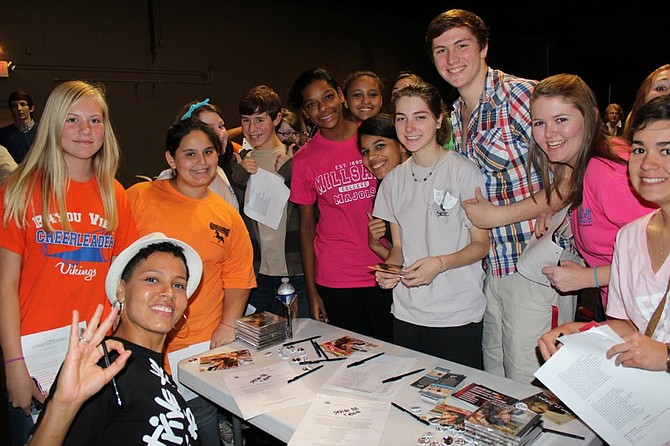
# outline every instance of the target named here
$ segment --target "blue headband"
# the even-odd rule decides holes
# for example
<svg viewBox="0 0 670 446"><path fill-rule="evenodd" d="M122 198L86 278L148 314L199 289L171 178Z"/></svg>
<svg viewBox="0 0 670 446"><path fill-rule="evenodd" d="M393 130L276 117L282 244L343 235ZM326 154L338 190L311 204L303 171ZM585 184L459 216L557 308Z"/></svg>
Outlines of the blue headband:
<svg viewBox="0 0 670 446"><path fill-rule="evenodd" d="M180 120L185 120L191 118L192 113L197 109L209 103L210 99L206 97L206 99L200 102L190 105L190 106L187 112L182 116Z"/></svg>

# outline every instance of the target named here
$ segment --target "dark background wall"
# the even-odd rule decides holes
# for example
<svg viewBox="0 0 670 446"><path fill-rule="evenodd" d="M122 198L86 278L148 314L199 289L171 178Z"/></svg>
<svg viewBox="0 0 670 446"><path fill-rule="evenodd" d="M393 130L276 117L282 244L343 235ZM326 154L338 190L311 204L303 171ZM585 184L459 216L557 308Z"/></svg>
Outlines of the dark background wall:
<svg viewBox="0 0 670 446"><path fill-rule="evenodd" d="M313 66L324 66L342 81L349 72L360 69L372 69L390 84L400 70L411 69L439 87L448 103L454 99L454 92L438 77L427 56L423 36L431 17L454 6L469 9L480 15L491 27L489 65L517 75L537 79L563 71L581 75L596 92L602 109L610 102L619 102L627 112L640 82L654 68L669 61L667 27L660 27L662 13L640 1L624 10L566 2L497 2L492 6L479 2L406 2L396 7L385 1L234 1L118 0L111 2L3 0L0 10L0 60L11 60L17 66L8 79L0 77L0 120L7 120L6 99L11 90L24 89L31 93L37 105L37 119L50 91L58 81L70 79L101 80L106 86L112 120L125 157L119 178L127 187L134 182L134 174L155 175L165 167L163 143L165 131L183 102L208 97L223 108L228 127L238 126L237 101L248 88L261 83L271 85L285 100L292 81L301 71Z"/></svg>

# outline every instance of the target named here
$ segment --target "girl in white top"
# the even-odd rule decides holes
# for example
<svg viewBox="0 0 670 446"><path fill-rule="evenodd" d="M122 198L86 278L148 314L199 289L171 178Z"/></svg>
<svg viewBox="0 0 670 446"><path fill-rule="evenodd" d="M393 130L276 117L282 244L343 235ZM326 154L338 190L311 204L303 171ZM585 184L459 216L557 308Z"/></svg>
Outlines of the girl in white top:
<svg viewBox="0 0 670 446"><path fill-rule="evenodd" d="M432 85L421 83L404 87L393 96L392 109L398 138L413 156L386 175L376 199L373 215L390 222L393 243L385 263L405 265L400 275L376 271L376 278L382 288L393 288L394 343L477 368L481 368L481 349L482 319L485 307L483 288L484 273L481 260L487 255L489 243L487 231L474 227L467 218L460 204L463 200L473 197L478 186L483 190L484 179L476 165L460 154L442 149L443 139L448 138L450 131L449 120L444 118L444 106L438 90Z"/></svg>

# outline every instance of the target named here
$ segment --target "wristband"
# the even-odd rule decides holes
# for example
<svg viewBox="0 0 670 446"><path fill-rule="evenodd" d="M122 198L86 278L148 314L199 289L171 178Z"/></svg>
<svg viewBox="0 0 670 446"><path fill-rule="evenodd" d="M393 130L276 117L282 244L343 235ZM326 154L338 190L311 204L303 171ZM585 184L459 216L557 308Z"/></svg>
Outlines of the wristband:
<svg viewBox="0 0 670 446"><path fill-rule="evenodd" d="M21 357L18 357L6 360L4 362L5 365L16 361L20 361L25 360L25 357L23 356L19 356Z"/></svg>
<svg viewBox="0 0 670 446"><path fill-rule="evenodd" d="M670 343L666 344L667 353L666 360L666 372L669 373L670 373Z"/></svg>
<svg viewBox="0 0 670 446"><path fill-rule="evenodd" d="M440 262L440 273L444 272L446 269L443 261L440 255L439 255L435 257L437 257L439 262Z"/></svg>
<svg viewBox="0 0 670 446"><path fill-rule="evenodd" d="M234 326L233 326L222 321L221 320L220 325L223 325L230 328L236 329L238 327Z"/></svg>
<svg viewBox="0 0 670 446"><path fill-rule="evenodd" d="M597 267L596 265L593 269L593 272L595 284L595 288L598 289L600 288L597 273Z"/></svg>

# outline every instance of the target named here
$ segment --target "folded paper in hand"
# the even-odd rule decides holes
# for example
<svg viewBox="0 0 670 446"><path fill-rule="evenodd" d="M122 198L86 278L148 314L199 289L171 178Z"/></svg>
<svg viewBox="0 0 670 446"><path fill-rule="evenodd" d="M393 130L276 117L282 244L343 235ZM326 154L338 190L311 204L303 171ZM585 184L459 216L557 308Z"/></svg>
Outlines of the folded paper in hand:
<svg viewBox="0 0 670 446"><path fill-rule="evenodd" d="M606 324L583 332L566 335L561 338L562 347L534 373L535 377L607 443L612 446L653 446L670 445L668 431L670 423L670 412L667 397L670 393L670 376L664 371L653 371L616 365L614 357L607 359L606 352L615 345L621 344L625 341Z"/></svg>
<svg viewBox="0 0 670 446"><path fill-rule="evenodd" d="M269 227L274 230L278 229L287 202L290 194L290 190L284 183L284 179L278 175L259 168L256 173L250 176L245 194L244 213L249 217Z"/></svg>
<svg viewBox="0 0 670 446"><path fill-rule="evenodd" d="M552 217L551 223L549 229L545 232L543 237L539 239L532 237L522 252L517 263L517 269L521 275L528 279L548 287L552 286L549 280L542 272L542 269L547 266L557 266L563 253L564 249L555 243L552 236L557 229L562 225L565 220L569 206L568 205Z"/></svg>

